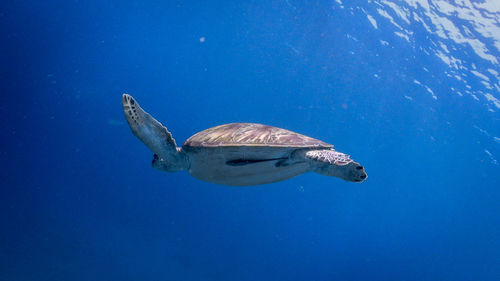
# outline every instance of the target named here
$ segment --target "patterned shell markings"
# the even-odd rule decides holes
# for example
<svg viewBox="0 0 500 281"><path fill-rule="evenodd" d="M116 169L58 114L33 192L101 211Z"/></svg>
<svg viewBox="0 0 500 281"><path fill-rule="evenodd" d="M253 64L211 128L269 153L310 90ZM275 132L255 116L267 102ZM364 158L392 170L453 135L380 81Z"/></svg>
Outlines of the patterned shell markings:
<svg viewBox="0 0 500 281"><path fill-rule="evenodd" d="M283 129L271 126L253 123L232 123L209 128L194 135L184 142L184 146L199 147L239 146L261 146L284 147L303 147L332 148L333 146L322 141Z"/></svg>

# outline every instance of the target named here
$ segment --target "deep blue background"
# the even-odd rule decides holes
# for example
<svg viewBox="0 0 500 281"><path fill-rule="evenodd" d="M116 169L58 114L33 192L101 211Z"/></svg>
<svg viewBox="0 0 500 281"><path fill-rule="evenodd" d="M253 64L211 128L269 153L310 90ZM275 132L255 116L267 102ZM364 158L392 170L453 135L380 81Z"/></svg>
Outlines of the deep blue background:
<svg viewBox="0 0 500 281"><path fill-rule="evenodd" d="M0 10L0 100L2 141L0 155L0 280L500 280L500 168L483 150L500 157L500 146L478 128L500 137L499 113L486 110L485 102L450 93L445 64L434 58L415 55L400 37L384 34L382 22L375 31L364 16L357 16L329 1L288 1L279 1L165 1L6 1ZM284 182L256 187L223 187L193 179L185 172L169 174L150 168L152 153L131 134L121 111L121 93L131 93L146 110L168 127L179 144L199 130L229 122L259 122L289 129L329 142L365 166L370 178L360 185L309 173ZM428 39L422 28L415 27L415 42L425 45ZM430 86L439 99L435 100L412 80L416 79ZM385 49L379 42L382 36L392 45Z"/></svg>

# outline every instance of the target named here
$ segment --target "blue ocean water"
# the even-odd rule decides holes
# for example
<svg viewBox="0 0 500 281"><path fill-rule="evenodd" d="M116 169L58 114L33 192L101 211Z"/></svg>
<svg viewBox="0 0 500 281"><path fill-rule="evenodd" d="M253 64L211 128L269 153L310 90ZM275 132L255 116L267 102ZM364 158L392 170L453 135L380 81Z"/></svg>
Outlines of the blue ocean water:
<svg viewBox="0 0 500 281"><path fill-rule="evenodd" d="M6 1L1 4L0 99L2 138L0 181L0 280L500 280L500 7L497 1L377 0L372 1L320 0L232 1L177 1ZM126 92L134 96L147 111L169 128L178 144L200 130L229 122L255 122L278 126L329 142L365 167L369 177L362 185L310 173L283 182L253 187L227 187L199 181L185 172L163 173L151 167L152 153L130 132L121 108L121 94Z"/></svg>

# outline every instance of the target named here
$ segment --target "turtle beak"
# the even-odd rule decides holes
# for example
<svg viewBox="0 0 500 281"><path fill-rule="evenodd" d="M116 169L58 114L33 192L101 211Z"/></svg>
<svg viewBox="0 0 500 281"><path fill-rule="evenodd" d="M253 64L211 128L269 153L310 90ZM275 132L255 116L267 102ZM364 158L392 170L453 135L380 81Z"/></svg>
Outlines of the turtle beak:
<svg viewBox="0 0 500 281"><path fill-rule="evenodd" d="M360 175L358 180L356 181L359 182L363 182L367 177L367 175L365 171L364 170L363 168L363 174Z"/></svg>

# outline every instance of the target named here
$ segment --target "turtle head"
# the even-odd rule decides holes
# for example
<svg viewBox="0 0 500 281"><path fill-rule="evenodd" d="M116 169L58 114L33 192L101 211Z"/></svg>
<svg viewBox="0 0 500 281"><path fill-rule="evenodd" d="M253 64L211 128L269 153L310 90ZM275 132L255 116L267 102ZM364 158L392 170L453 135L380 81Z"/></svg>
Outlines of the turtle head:
<svg viewBox="0 0 500 281"><path fill-rule="evenodd" d="M367 174L363 166L356 162L353 161L343 166L334 165L332 166L336 166L333 168L335 175L336 176L343 179L347 181L357 182L360 183L367 179Z"/></svg>
<svg viewBox="0 0 500 281"><path fill-rule="evenodd" d="M312 160L313 167L317 167L314 171L320 174L331 176L338 177L347 181L358 182L363 182L367 177L365 169L358 163L352 160L349 155L336 151L333 149L319 149L317 150L310 150L305 153L304 158Z"/></svg>
<svg viewBox="0 0 500 281"><path fill-rule="evenodd" d="M346 164L342 163L343 164L332 164L321 167L318 172L323 175L334 176L348 181L360 183L367 179L367 174L363 166L356 162L352 161Z"/></svg>

